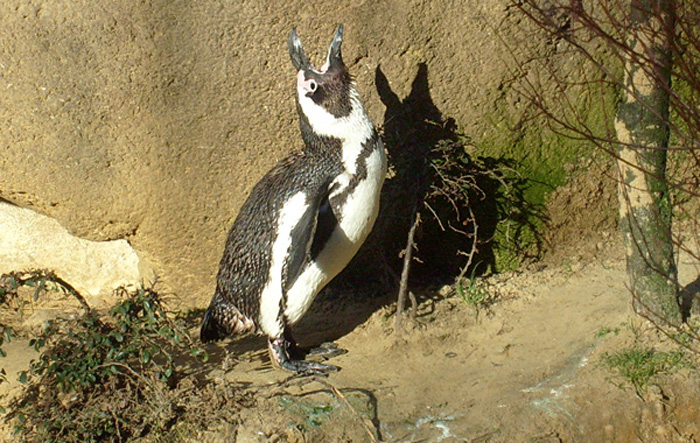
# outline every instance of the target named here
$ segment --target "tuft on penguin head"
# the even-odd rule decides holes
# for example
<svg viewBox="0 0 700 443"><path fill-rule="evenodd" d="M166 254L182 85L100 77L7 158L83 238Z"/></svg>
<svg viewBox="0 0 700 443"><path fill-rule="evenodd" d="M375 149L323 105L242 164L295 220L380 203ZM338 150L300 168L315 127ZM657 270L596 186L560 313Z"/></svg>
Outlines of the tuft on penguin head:
<svg viewBox="0 0 700 443"><path fill-rule="evenodd" d="M352 79L342 58L341 50L343 35L343 25L339 24L329 47L325 64L319 70L314 67L304 49L294 27L291 32L288 39L289 50L292 63L297 71L297 98L305 114L315 113L314 107L321 108L335 118L340 118L348 116L352 110Z"/></svg>

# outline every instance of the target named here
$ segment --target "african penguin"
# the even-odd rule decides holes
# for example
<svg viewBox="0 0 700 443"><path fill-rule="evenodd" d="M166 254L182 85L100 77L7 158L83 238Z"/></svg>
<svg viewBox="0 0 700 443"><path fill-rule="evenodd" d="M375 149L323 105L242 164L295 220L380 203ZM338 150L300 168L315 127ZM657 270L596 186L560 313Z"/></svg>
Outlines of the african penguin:
<svg viewBox="0 0 700 443"><path fill-rule="evenodd" d="M301 319L320 290L346 266L369 234L378 214L380 194L387 168L384 147L361 103L352 78L341 56L343 26L339 25L330 45L325 64L317 70L311 63L294 29L289 33L288 44L292 63L296 70L296 100L304 149L279 162L255 186L241 209L228 235L218 274L216 291L203 320L200 337L205 342L248 331L267 334L270 357L274 365L289 371L303 373L320 373L338 370L335 366L294 358L296 346L288 327Z"/></svg>

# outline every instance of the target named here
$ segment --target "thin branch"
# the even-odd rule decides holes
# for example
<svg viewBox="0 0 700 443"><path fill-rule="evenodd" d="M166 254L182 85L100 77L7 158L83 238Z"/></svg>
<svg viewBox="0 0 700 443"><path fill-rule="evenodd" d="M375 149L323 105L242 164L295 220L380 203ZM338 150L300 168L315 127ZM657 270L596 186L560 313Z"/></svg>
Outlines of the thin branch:
<svg viewBox="0 0 700 443"><path fill-rule="evenodd" d="M412 291L408 291L408 296L411 303L411 320L415 320L417 313L418 309L418 305L417 300L413 292Z"/></svg>
<svg viewBox="0 0 700 443"><path fill-rule="evenodd" d="M477 245L478 241L478 224L477 224L471 207L468 207L469 213L474 226L474 228L471 235L473 240L471 249L469 253L465 254L468 258L467 262L462 268L457 279L458 282L462 280L468 269L471 265L476 252L478 252Z"/></svg>
<svg viewBox="0 0 700 443"><path fill-rule="evenodd" d="M414 239L415 231L420 222L420 213L417 209L417 205L414 205L413 214L413 222L408 234L407 243L404 253L404 259L398 295L396 316L395 325L395 332L400 333L402 329L401 321L407 292L408 290L408 280L413 253L413 249L415 245Z"/></svg>
<svg viewBox="0 0 700 443"><path fill-rule="evenodd" d="M13 288L24 286L30 286L33 284L39 284L36 293L37 297L40 291L46 288L43 286L47 280L54 283L65 293L72 295L80 303L84 310L88 313L92 312L92 309L82 295L70 284L56 275L53 271L43 270L30 270L32 271L11 272L0 276L0 287L11 293L15 292Z"/></svg>

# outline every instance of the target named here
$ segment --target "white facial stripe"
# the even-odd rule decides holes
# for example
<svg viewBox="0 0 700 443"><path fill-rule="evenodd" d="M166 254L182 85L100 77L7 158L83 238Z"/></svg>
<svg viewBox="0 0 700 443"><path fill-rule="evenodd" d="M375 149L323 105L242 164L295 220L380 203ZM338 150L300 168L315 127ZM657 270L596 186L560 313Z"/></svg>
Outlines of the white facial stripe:
<svg viewBox="0 0 700 443"><path fill-rule="evenodd" d="M305 91L301 94L306 95L307 92L314 92L317 88L317 83L315 79L306 79L305 75L303 70L299 70L297 76L297 87L298 91Z"/></svg>
<svg viewBox="0 0 700 443"><path fill-rule="evenodd" d="M308 87L308 80L306 80L303 70L299 70L297 76L297 89L300 91L304 91L303 95L309 90Z"/></svg>
<svg viewBox="0 0 700 443"><path fill-rule="evenodd" d="M292 240L291 236L292 231L308 208L307 198L305 192L298 192L285 203L280 213L276 237L273 242L271 254L271 263L268 281L261 294L260 311L260 327L270 337L279 337L283 332L283 326L281 319L280 304L283 296L282 287L282 271Z"/></svg>
<svg viewBox="0 0 700 443"><path fill-rule="evenodd" d="M349 173L354 174L356 170L356 160L362 148L362 144L372 136L373 127L360 102L357 92L352 87L350 91L351 113L347 116L339 119L314 102L310 97L306 97L304 90L298 86L299 92L299 101L303 112L307 118L314 132L322 136L327 136L340 139L343 143L342 159L345 167Z"/></svg>

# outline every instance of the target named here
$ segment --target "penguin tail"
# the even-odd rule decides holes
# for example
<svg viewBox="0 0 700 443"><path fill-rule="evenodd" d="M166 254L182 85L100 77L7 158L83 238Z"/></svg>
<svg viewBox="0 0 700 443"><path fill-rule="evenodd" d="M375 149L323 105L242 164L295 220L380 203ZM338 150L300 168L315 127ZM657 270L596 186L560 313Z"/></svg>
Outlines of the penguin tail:
<svg viewBox="0 0 700 443"><path fill-rule="evenodd" d="M222 339L234 335L256 330L254 322L244 315L233 305L221 303L213 303L205 313L200 331L200 340L205 343Z"/></svg>
<svg viewBox="0 0 700 443"><path fill-rule="evenodd" d="M200 340L205 343L222 339L224 336L222 329L219 324L215 317L214 312L211 307L205 313L200 332Z"/></svg>

